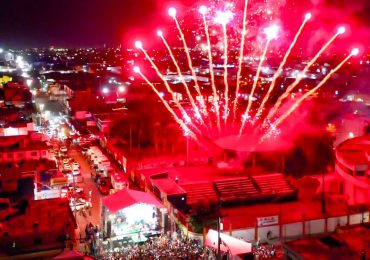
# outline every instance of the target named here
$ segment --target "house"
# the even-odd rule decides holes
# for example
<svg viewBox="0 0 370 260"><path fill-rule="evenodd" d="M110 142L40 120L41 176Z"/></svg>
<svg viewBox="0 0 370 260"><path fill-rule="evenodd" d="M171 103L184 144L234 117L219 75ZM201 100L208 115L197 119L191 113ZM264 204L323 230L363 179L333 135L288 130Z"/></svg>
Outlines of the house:
<svg viewBox="0 0 370 260"><path fill-rule="evenodd" d="M20 136L0 136L0 162L18 162L24 160L36 160L44 158L44 159L48 159L49 157L47 144L41 140L41 136L35 135L24 135Z"/></svg>
<svg viewBox="0 0 370 260"><path fill-rule="evenodd" d="M69 240L74 239L74 231L77 225L67 199L59 199L35 200L31 200L26 203L21 203L15 208L11 208L7 209L9 213L5 219L0 220L0 249L1 253L9 255L25 254L27 253L38 252L55 249L61 249L65 247Z"/></svg>

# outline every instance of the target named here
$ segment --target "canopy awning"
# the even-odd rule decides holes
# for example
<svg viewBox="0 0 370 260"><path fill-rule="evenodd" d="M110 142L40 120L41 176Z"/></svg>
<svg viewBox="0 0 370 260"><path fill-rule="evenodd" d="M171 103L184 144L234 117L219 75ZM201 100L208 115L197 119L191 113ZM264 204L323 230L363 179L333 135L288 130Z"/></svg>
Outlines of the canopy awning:
<svg viewBox="0 0 370 260"><path fill-rule="evenodd" d="M107 197L103 198L102 202L105 207L111 212L113 213L118 211L122 209L138 203L142 203L149 204L154 206L163 208L164 207L161 202L160 202L152 195L148 193L129 189L124 189L122 190L117 192Z"/></svg>
<svg viewBox="0 0 370 260"><path fill-rule="evenodd" d="M221 233L220 235L221 241L220 246L220 250L224 252L229 252L231 255L236 256L251 253L252 251L252 244L225 234ZM212 248L217 249L218 247L218 242L217 244L218 236L218 232L214 230L210 229L207 234L206 239L205 245Z"/></svg>

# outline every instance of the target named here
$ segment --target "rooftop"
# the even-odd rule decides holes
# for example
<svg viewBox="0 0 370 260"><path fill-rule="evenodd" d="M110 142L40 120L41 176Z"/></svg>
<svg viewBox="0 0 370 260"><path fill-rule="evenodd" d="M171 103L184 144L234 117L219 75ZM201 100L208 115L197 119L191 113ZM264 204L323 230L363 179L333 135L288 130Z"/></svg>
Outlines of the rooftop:
<svg viewBox="0 0 370 260"><path fill-rule="evenodd" d="M370 250L370 226L363 225L365 226L356 226L350 229L344 230L340 230L339 233L330 235L301 239L284 243L286 244L283 246L295 255L299 256L303 259L311 260L330 259L344 259L348 260L353 259L359 259L363 251L365 251L365 255L369 258Z"/></svg>
<svg viewBox="0 0 370 260"><path fill-rule="evenodd" d="M352 165L369 165L370 163L370 137L368 134L367 136L363 136L354 138L353 139L349 139L340 144L337 149L337 155L341 156L342 158L347 164Z"/></svg>
<svg viewBox="0 0 370 260"><path fill-rule="evenodd" d="M34 140L29 136L0 136L0 152L13 152L25 150L44 150L48 148L46 142L39 140Z"/></svg>

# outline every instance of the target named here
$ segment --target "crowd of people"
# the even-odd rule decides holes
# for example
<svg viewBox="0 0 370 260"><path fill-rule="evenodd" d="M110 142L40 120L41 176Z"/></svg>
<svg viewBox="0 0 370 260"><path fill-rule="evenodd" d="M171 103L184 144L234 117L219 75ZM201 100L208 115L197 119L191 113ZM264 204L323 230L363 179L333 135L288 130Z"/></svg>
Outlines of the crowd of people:
<svg viewBox="0 0 370 260"><path fill-rule="evenodd" d="M99 255L99 259L109 260L138 259L146 259L150 260L159 259L180 259L197 260L204 259L204 251L203 247L199 245L196 241L180 239L171 239L166 236L161 236L152 238L140 245L130 245L123 247L111 249L102 247L100 249Z"/></svg>
<svg viewBox="0 0 370 260"><path fill-rule="evenodd" d="M145 259L149 260L170 259L193 260L216 259L217 253L216 249L209 248L205 249L197 240L187 239L181 236L177 237L178 236L160 235L162 236L149 237L147 241L138 244L132 243L113 243L113 240L108 240L105 242L100 241L99 232L99 227L93 226L91 223L86 226L86 238L84 254L103 260L137 260ZM252 252L254 256L254 259L282 259L282 250L281 246L261 244L258 240L255 245L252 246ZM229 259L229 252L221 255L222 259Z"/></svg>
<svg viewBox="0 0 370 260"><path fill-rule="evenodd" d="M254 247L253 245L252 250L253 254L255 257L255 259L281 259L281 248L276 248L276 246L275 245L271 245L261 244L258 242L257 243Z"/></svg>

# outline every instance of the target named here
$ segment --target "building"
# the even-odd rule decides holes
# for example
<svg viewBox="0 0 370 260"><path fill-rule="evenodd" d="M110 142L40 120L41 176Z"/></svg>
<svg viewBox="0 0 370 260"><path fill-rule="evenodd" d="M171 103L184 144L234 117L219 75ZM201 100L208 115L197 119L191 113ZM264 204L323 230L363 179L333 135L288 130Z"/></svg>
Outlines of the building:
<svg viewBox="0 0 370 260"><path fill-rule="evenodd" d="M17 162L26 160L30 160L49 159L49 155L48 148L47 144L42 140L42 136L36 135L12 136L0 136L0 162Z"/></svg>
<svg viewBox="0 0 370 260"><path fill-rule="evenodd" d="M219 206L221 209L223 233L249 241L266 241L276 238L288 238L333 232L337 225L343 226L369 222L369 212L365 210L362 212L348 208L345 204L332 200L326 202L326 212L322 212L321 201L311 197L309 198L298 197L298 188L292 185L288 178L278 173L268 173L257 175L249 175L242 171L228 171L218 168L214 165L207 165L199 163L198 165L161 167L149 169L142 169L131 172L131 177L141 189L154 194L162 200L173 220L172 226L178 225L184 232L196 237L189 222L191 218L192 210L197 208L202 203Z"/></svg>
<svg viewBox="0 0 370 260"><path fill-rule="evenodd" d="M338 187L338 191L342 196L343 200L350 206L362 205L367 206L370 202L370 136L363 136L347 140L343 142L337 147L335 155L336 156L335 173L339 182Z"/></svg>
<svg viewBox="0 0 370 260"><path fill-rule="evenodd" d="M14 123L5 125L2 127L0 127L0 136L14 136L27 135L35 130L33 122L21 122L17 123Z"/></svg>
<svg viewBox="0 0 370 260"><path fill-rule="evenodd" d="M28 105L22 108L18 108L13 106L7 107L8 106L0 107L0 136L8 136L27 135L35 131L35 127L32 118L32 114L34 111L33 105Z"/></svg>
<svg viewBox="0 0 370 260"><path fill-rule="evenodd" d="M2 254L12 255L17 254L23 254L54 249L60 249L64 248L70 239L74 239L74 231L77 226L67 199L49 199L47 200L30 200L27 205L21 205L17 208L8 208L1 210L8 212L5 219L0 220L0 250Z"/></svg>
<svg viewBox="0 0 370 260"><path fill-rule="evenodd" d="M343 228L338 228L336 233L332 234L315 237L305 238L287 242L283 244L284 254L284 259L289 260L308 260L331 259L341 260L362 259L370 259L370 227L368 223L367 225L356 225Z"/></svg>

